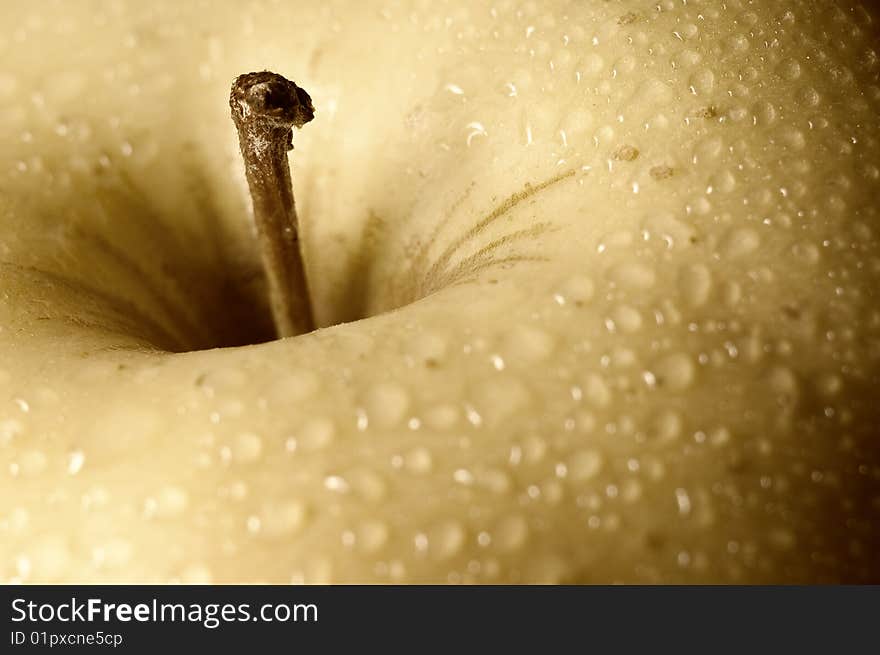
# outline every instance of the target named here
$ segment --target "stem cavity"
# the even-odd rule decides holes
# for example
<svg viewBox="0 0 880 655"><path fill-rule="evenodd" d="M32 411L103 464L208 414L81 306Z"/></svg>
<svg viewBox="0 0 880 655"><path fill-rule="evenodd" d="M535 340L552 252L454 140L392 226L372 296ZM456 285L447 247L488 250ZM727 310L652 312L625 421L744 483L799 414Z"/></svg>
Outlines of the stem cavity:
<svg viewBox="0 0 880 655"><path fill-rule="evenodd" d="M275 73L264 71L241 75L233 82L230 98L232 118L237 130L252 202L264 268L268 282L271 309L278 336L282 338L308 332L315 328L302 255L299 245L299 231L287 152L293 149L292 128L298 129L314 118L314 108L308 94L292 82Z"/></svg>

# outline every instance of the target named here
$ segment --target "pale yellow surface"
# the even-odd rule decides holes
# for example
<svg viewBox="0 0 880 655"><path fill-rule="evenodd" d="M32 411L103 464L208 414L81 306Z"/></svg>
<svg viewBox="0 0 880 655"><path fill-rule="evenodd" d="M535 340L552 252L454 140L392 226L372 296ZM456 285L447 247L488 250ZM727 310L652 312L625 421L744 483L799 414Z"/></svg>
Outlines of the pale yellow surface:
<svg viewBox="0 0 880 655"><path fill-rule="evenodd" d="M653 2L11 2L0 7L0 581L734 582L880 581L880 324L878 15L855 3L668 0ZM318 117L295 137L293 173L318 321L328 329L286 341L207 350L265 338L267 318L243 175L226 95L235 74L265 68L287 75L312 94Z"/></svg>

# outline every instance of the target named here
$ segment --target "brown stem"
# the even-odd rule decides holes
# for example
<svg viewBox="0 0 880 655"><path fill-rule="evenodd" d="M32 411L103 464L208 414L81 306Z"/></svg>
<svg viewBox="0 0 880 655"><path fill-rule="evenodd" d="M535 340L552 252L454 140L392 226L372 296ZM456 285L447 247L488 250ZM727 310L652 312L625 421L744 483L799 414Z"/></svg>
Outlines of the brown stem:
<svg viewBox="0 0 880 655"><path fill-rule="evenodd" d="M230 98L232 117L237 129L261 247L263 263L268 281L271 309L279 338L310 332L314 327L311 307L302 255L299 246L299 231L287 154L292 148L292 127L300 128L314 117L314 111L309 94L278 74L265 71L238 76L233 83Z"/></svg>

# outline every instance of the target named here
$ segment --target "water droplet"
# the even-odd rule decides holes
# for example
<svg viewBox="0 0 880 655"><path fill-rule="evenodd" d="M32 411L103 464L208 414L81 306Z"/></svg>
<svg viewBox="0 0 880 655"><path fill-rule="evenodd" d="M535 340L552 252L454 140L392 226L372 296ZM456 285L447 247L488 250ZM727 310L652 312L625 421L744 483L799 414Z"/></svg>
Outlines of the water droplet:
<svg viewBox="0 0 880 655"><path fill-rule="evenodd" d="M843 380L839 375L833 374L828 374L820 377L817 381L817 387L822 394L828 396L834 396L840 393L843 387Z"/></svg>
<svg viewBox="0 0 880 655"><path fill-rule="evenodd" d="M431 362L435 365L439 364L446 356L448 349L448 341L444 336L434 333L420 333L409 342L408 350L416 360L424 362Z"/></svg>
<svg viewBox="0 0 880 655"><path fill-rule="evenodd" d="M18 87L18 80L12 75L8 73L0 73L0 98L6 99L12 97Z"/></svg>
<svg viewBox="0 0 880 655"><path fill-rule="evenodd" d="M670 443L680 438L683 430L683 421L679 413L673 410L662 410L653 421L652 437L662 444Z"/></svg>
<svg viewBox="0 0 880 655"><path fill-rule="evenodd" d="M689 387L693 383L696 373L695 365L692 360L688 355L681 353L669 355L659 360L654 367L653 372L656 378L658 386L665 386L670 389L675 390L683 390Z"/></svg>
<svg viewBox="0 0 880 655"><path fill-rule="evenodd" d="M44 452L36 450L26 450L19 458L18 464L20 473L26 476L35 476L44 472L48 464L48 458Z"/></svg>
<svg viewBox="0 0 880 655"><path fill-rule="evenodd" d="M628 479L622 483L620 494L623 501L630 504L638 502L641 498L643 493L643 488L641 483L635 479Z"/></svg>
<svg viewBox="0 0 880 655"><path fill-rule="evenodd" d="M161 518L168 518L180 516L187 508L189 501L188 496L184 490L174 486L166 486L159 490L155 497L155 502L154 509L155 515Z"/></svg>
<svg viewBox="0 0 880 655"><path fill-rule="evenodd" d="M241 463L248 463L257 461L262 456L263 444L261 438L256 434L249 432L237 434L230 448L231 454L231 458L235 461Z"/></svg>
<svg viewBox="0 0 880 655"><path fill-rule="evenodd" d="M612 282L625 289L641 291L652 288L656 279L656 274L653 268L641 263L632 262L614 265L607 271L607 278Z"/></svg>
<svg viewBox="0 0 880 655"><path fill-rule="evenodd" d="M595 286L591 278L582 275L578 275L567 279L560 285L557 294L566 302L579 306L586 305L593 298L595 291Z"/></svg>
<svg viewBox="0 0 880 655"><path fill-rule="evenodd" d="M786 407L790 406L797 401L799 394L799 384L794 372L787 368L781 366L777 366L770 369L767 379L774 394L776 394L777 401L781 406Z"/></svg>
<svg viewBox="0 0 880 655"><path fill-rule="evenodd" d="M47 536L37 540L29 549L27 557L30 571L26 571L34 581L47 582L53 582L62 580L68 575L71 564L71 554L65 537ZM20 574L25 571L19 570ZM23 568L28 568L26 564Z"/></svg>
<svg viewBox="0 0 880 655"><path fill-rule="evenodd" d="M496 469L481 470L477 475L476 480L479 485L494 494L499 495L508 494L511 490L513 485L509 476L503 471Z"/></svg>
<svg viewBox="0 0 880 655"><path fill-rule="evenodd" d="M283 377L272 382L266 395L274 403L283 406L287 406L292 403L300 403L314 396L320 386L317 376L311 371L302 370L288 373Z"/></svg>
<svg viewBox="0 0 880 655"><path fill-rule="evenodd" d="M307 452L319 450L325 448L333 442L336 432L334 424L330 419L322 417L308 419L298 431L295 439L296 449Z"/></svg>
<svg viewBox="0 0 880 655"><path fill-rule="evenodd" d="M390 532L386 523L378 520L365 520L359 524L355 532L355 542L360 549L367 553L374 553L378 552L384 548L388 541Z"/></svg>
<svg viewBox="0 0 880 655"><path fill-rule="evenodd" d="M690 498L686 490L682 488L675 488L675 497L678 508L679 514L683 516L686 516L690 514L692 507Z"/></svg>
<svg viewBox="0 0 880 655"><path fill-rule="evenodd" d="M458 521L452 520L448 520L438 524L432 528L427 536L427 541L431 555L436 559L441 560L445 560L451 558L460 553L464 545L466 538L466 532L463 526Z"/></svg>
<svg viewBox="0 0 880 655"><path fill-rule="evenodd" d="M553 337L539 328L528 325L518 325L504 337L504 352L511 361L516 362L520 361L531 364L546 360L552 352L555 346Z"/></svg>
<svg viewBox="0 0 880 655"><path fill-rule="evenodd" d="M107 568L121 568L127 565L132 559L134 552L134 548L132 543L122 538L114 538L92 550L92 561L95 566Z"/></svg>
<svg viewBox="0 0 880 655"><path fill-rule="evenodd" d="M524 583L528 584L557 585L563 582L570 573L570 567L565 558L551 554L540 555L530 559L526 566Z"/></svg>
<svg viewBox="0 0 880 655"><path fill-rule="evenodd" d="M459 423L461 416L461 410L456 406L449 404L442 404L431 407L423 413L424 422L433 430L447 431L453 428Z"/></svg>
<svg viewBox="0 0 880 655"><path fill-rule="evenodd" d="M583 450L573 454L568 458L566 463L568 474L568 479L576 483L588 481L598 475L602 469L604 461L600 453L594 450Z"/></svg>
<svg viewBox="0 0 880 655"><path fill-rule="evenodd" d="M819 260L821 256L820 249L815 244L808 242L799 242L792 247L792 253L798 258L808 264L816 264Z"/></svg>
<svg viewBox="0 0 880 655"><path fill-rule="evenodd" d="M324 483L325 488L331 491L342 493L346 493L350 491L350 487L345 478L335 475L325 476Z"/></svg>
<svg viewBox="0 0 880 655"><path fill-rule="evenodd" d="M345 478L353 491L363 499L372 503L378 503L384 500L387 495L387 484L384 478L377 473L368 469L360 469L348 472Z"/></svg>
<svg viewBox="0 0 880 655"><path fill-rule="evenodd" d="M474 481L474 476L468 469L461 468L454 471L452 476L454 481L459 484L467 486L472 485Z"/></svg>
<svg viewBox="0 0 880 655"><path fill-rule="evenodd" d="M693 72L689 78L688 82L688 86L692 89L694 94L701 94L706 95L711 94L715 87L716 81L716 77L713 71L707 68L703 68Z"/></svg>
<svg viewBox="0 0 880 655"><path fill-rule="evenodd" d="M475 121L467 124L465 128L467 132L466 139L466 143L467 147L471 147L475 138L488 136L488 132L482 123Z"/></svg>
<svg viewBox="0 0 880 655"><path fill-rule="evenodd" d="M699 264L684 267L679 276L679 285L680 291L686 302L695 307L704 305L709 297L712 286L712 280L710 271L705 265Z"/></svg>
<svg viewBox="0 0 880 655"><path fill-rule="evenodd" d="M201 374L196 378L195 384L209 397L214 397L217 393L230 390L233 391L240 389L247 383L248 377L244 371L236 368L224 368L212 370Z"/></svg>
<svg viewBox="0 0 880 655"><path fill-rule="evenodd" d="M582 394L586 402L596 407L604 408L610 404L612 398L612 394L610 389L604 380L600 375L593 373L586 375L581 386Z"/></svg>
<svg viewBox="0 0 880 655"><path fill-rule="evenodd" d="M370 419L375 422L378 427L387 428L394 427L402 421L410 406L410 400L408 392L402 387L395 383L382 383L372 388L367 394L365 405Z"/></svg>
<svg viewBox="0 0 880 655"><path fill-rule="evenodd" d="M429 451L425 447L420 447L414 449L405 455L404 460L404 466L409 472L420 475L430 473L433 467L433 460Z"/></svg>
<svg viewBox="0 0 880 655"><path fill-rule="evenodd" d="M638 310L630 306L624 305L616 307L612 313L612 316L615 326L625 333L636 333L641 327L643 322L642 317Z"/></svg>
<svg viewBox="0 0 880 655"><path fill-rule="evenodd" d="M792 531L785 528L777 528L772 530L768 534L768 542L773 546L781 550L790 550L794 548L797 542L796 536Z"/></svg>
<svg viewBox="0 0 880 655"><path fill-rule="evenodd" d="M212 583L213 579L213 575L211 571L207 566L198 564L192 564L183 569L180 575L180 580L182 584L195 585L207 585Z"/></svg>
<svg viewBox="0 0 880 655"><path fill-rule="evenodd" d="M731 230L723 242L721 248L722 253L725 257L732 258L739 258L753 253L759 249L761 243L759 234L753 228L738 228Z"/></svg>
<svg viewBox="0 0 880 655"><path fill-rule="evenodd" d="M69 475L76 475L81 471L84 465L86 457L84 452L80 450L76 450L69 453L68 460L67 471Z"/></svg>
<svg viewBox="0 0 880 655"><path fill-rule="evenodd" d="M484 423L491 425L496 425L521 410L529 403L530 393L521 381L517 378L506 378L497 377L484 380L476 386L475 395L475 403L479 409L478 413L479 419L474 425L478 427ZM467 414L469 421L473 417L468 409Z"/></svg>
<svg viewBox="0 0 880 655"><path fill-rule="evenodd" d="M307 516L307 508L304 502L297 499L283 499L265 504L261 509L259 516L262 534L271 538L287 537L300 531L306 522Z"/></svg>

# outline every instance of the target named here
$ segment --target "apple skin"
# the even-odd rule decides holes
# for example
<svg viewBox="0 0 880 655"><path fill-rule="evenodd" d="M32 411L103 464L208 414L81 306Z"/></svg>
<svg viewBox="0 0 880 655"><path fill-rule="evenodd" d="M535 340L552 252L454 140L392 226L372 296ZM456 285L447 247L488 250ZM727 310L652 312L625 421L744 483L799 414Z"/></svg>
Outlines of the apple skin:
<svg viewBox="0 0 880 655"><path fill-rule="evenodd" d="M5 581L366 582L880 582L880 408L880 285L877 13L851 3L661 2L533 2L204 4L76 2L47 7L7 1L0 41L0 291L0 578ZM285 74L311 93L318 117L294 138L293 173L318 321L325 330L254 346L269 334L245 186L225 96L235 74L267 68Z"/></svg>

